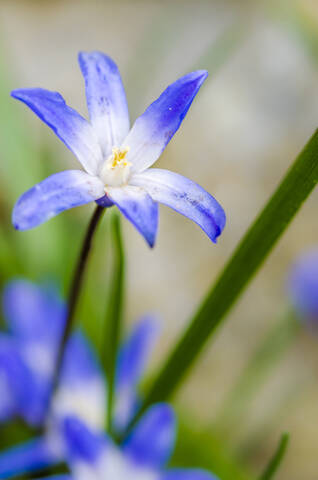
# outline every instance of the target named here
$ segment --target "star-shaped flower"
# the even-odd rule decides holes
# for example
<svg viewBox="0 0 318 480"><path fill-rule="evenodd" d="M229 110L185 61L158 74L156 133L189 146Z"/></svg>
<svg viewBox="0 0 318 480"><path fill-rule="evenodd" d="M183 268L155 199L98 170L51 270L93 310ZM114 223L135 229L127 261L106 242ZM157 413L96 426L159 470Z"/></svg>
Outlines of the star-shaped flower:
<svg viewBox="0 0 318 480"><path fill-rule="evenodd" d="M13 213L13 225L20 230L30 229L44 222L64 210L94 201L106 208L115 204L144 237L150 246L154 245L158 223L158 202L163 203L197 223L214 243L225 227L225 214L219 203L199 185L180 175L166 170L150 168L159 157L179 127L199 89L208 75L203 69L184 76L168 87L155 102L150 105L129 130L129 118L125 93L117 66L109 57L99 52L79 53L79 63L85 80L87 103L90 118L89 122L67 105L60 94L39 88L14 90L11 95L30 107L57 135L76 156L86 171L70 170L52 175L22 195L15 206Z"/></svg>
<svg viewBox="0 0 318 480"><path fill-rule="evenodd" d="M174 412L168 404L156 404L146 412L127 439L120 447L116 446L107 435L94 432L86 427L84 423L73 417L66 418L64 422L64 434L68 452L67 456L71 474L57 477L61 480L182 480L218 480L216 476L206 471L199 469L166 469L166 463L170 458L174 448L176 433L176 424Z"/></svg>
<svg viewBox="0 0 318 480"><path fill-rule="evenodd" d="M91 429L102 431L104 427L107 405L107 387L105 378L98 363L94 352L81 332L77 331L71 336L66 349L59 385L53 397L50 410L48 409L52 386L52 382L58 347L66 316L65 306L54 290L38 286L25 280L20 279L11 282L5 289L3 301L5 318L9 327L9 332L0 334L0 424L18 416L33 427L43 427L44 435L0 453L0 479L7 478L53 465L65 460L65 443L62 438L60 425L66 417L73 416L82 421ZM125 428L138 406L137 386L147 364L147 360L158 331L158 324L152 316L145 316L138 323L121 347L118 357L115 391L115 409L113 421L115 430L119 433Z"/></svg>

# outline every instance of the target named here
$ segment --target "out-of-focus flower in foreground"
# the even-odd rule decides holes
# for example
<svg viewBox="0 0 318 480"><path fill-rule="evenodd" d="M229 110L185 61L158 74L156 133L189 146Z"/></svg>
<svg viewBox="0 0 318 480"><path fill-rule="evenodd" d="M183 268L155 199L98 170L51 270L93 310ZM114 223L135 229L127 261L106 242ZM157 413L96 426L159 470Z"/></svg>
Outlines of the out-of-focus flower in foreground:
<svg viewBox="0 0 318 480"><path fill-rule="evenodd" d="M150 168L159 157L179 127L199 89L208 75L203 69L184 76L169 86L155 102L150 105L129 130L129 119L125 93L117 66L107 55L97 52L79 54L79 63L85 80L87 103L90 119L90 123L66 104L62 96L58 93L38 88L14 90L11 95L28 105L56 134L77 157L85 171L71 170L52 175L22 195L15 206L13 213L13 225L20 230L30 229L44 222L64 210L94 201L105 207L115 204L144 237L150 246L154 245L158 222L158 202L163 203L197 223L214 243L225 227L225 214L218 202L200 186L190 180L170 171ZM194 164L199 160L195 157Z"/></svg>
<svg viewBox="0 0 318 480"><path fill-rule="evenodd" d="M293 306L298 315L317 327L318 327L318 248L309 251L301 255L293 265L289 274L287 283L288 293Z"/></svg>
<svg viewBox="0 0 318 480"><path fill-rule="evenodd" d="M45 289L23 280L17 280L8 285L4 293L4 312L10 331L0 336L0 422L6 422L15 417L22 417L30 426L43 427L44 434L24 444L16 446L0 454L0 478L6 478L56 464L65 459L66 448L61 429L64 419L71 415L76 417L94 430L102 431L105 423L107 391L105 379L93 352L84 336L78 331L71 336L66 348L59 385L50 404L53 376L58 347L66 316L65 306L53 290ZM120 433L130 420L138 405L137 385L145 367L157 329L156 322L150 317L145 317L137 325L120 350L117 368L114 426Z"/></svg>
<svg viewBox="0 0 318 480"><path fill-rule="evenodd" d="M68 454L68 463L72 474L61 478L72 480L105 480L109 479L116 480L218 480L215 476L205 471L197 469L166 469L165 466L171 455L174 447L176 426L174 413L167 404L156 404L146 412L125 442L119 447L115 446L109 437L104 434L99 434L91 431L80 421L72 416L64 420L64 432Z"/></svg>

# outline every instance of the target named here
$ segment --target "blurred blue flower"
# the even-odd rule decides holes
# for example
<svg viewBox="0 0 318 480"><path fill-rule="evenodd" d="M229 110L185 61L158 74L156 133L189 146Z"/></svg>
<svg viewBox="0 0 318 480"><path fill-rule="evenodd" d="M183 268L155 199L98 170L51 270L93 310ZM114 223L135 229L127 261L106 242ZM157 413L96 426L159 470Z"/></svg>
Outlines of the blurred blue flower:
<svg viewBox="0 0 318 480"><path fill-rule="evenodd" d="M129 132L129 118L125 94L118 68L108 56L98 52L79 53L79 64L85 80L87 103L90 119L90 123L68 106L60 94L39 88L14 90L11 95L26 104L45 122L77 157L85 171L71 170L52 175L22 195L15 206L13 213L13 225L20 230L30 229L67 209L94 201L105 207L115 204L144 237L150 246L154 245L158 223L158 202L163 203L197 223L214 243L225 227L225 213L217 201L201 187L188 179L170 171L150 168L159 157L179 127L199 89L208 75L203 69L184 76L168 87L162 94L136 121Z"/></svg>
<svg viewBox="0 0 318 480"><path fill-rule="evenodd" d="M119 447L115 446L109 437L104 434L94 432L86 427L84 423L74 417L69 417L65 419L63 427L67 449L68 464L71 471L71 476L61 476L60 479L79 480L102 480L106 479L117 480L218 480L215 476L205 471L198 469L166 469L165 466L173 451L176 433L175 417L171 408L165 404L156 404L146 412L125 442Z"/></svg>
<svg viewBox="0 0 318 480"><path fill-rule="evenodd" d="M55 362L66 313L65 307L55 292L51 289L41 288L24 280L10 282L4 293L4 313L10 330L8 334L1 334L0 341L0 421L5 422L17 416L21 417L32 426L44 426L44 432L42 436L0 454L0 478L5 478L61 462L65 457L65 444L61 430L64 419L69 416L75 416L92 429L102 431L104 426L107 405L106 384L105 379L93 352L84 336L78 331L72 335L66 348L59 385L48 410ZM138 324L119 352L117 369L114 425L118 432L127 425L137 406L137 384L145 366L158 329L153 317L145 317Z"/></svg>
<svg viewBox="0 0 318 480"><path fill-rule="evenodd" d="M299 315L301 317L314 324L318 325L318 248L315 248L301 255L297 260L292 267L288 277L287 286L290 300L294 308Z"/></svg>

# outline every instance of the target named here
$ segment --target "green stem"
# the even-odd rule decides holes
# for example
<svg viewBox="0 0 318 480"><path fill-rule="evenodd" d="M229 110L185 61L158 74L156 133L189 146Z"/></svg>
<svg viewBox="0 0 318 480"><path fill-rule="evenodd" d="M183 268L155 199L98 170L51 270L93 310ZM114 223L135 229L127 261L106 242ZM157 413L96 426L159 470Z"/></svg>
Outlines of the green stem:
<svg viewBox="0 0 318 480"><path fill-rule="evenodd" d="M114 249L114 253L113 266L111 280L111 285L108 298L105 327L105 334L103 347L102 358L108 382L107 415L106 419L107 423L106 428L112 434L112 421L114 401L114 397L117 355L120 342L123 307L124 291L124 282L125 264L124 251L121 232L120 221L120 217L117 212L113 212L111 219L111 243Z"/></svg>
<svg viewBox="0 0 318 480"><path fill-rule="evenodd" d="M58 383L67 342L71 333L74 320L74 316L77 304L80 296L83 279L91 249L92 241L93 237L103 213L104 213L105 208L97 206L94 212L88 227L76 266L74 272L71 285L68 299L67 316L59 347L53 380L53 384L52 393L56 388Z"/></svg>
<svg viewBox="0 0 318 480"><path fill-rule="evenodd" d="M259 480L270 480L274 478L274 476L278 469L286 453L289 442L289 435L288 433L284 433L281 437L278 447L270 461L267 466L264 472L259 478Z"/></svg>
<svg viewBox="0 0 318 480"><path fill-rule="evenodd" d="M185 332L167 359L154 382L133 422L153 403L164 400L171 396L180 385L186 374L199 355L209 338L224 321L227 315L264 261L299 209L316 185L318 180L318 131L316 131L287 173L265 207L258 216L241 241L219 277L199 307Z"/></svg>

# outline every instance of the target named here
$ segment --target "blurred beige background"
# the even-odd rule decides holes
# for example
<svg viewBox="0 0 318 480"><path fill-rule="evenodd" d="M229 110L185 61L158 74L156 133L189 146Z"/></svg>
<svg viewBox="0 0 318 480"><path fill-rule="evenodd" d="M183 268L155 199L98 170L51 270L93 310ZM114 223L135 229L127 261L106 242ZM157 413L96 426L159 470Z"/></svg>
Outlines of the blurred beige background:
<svg viewBox="0 0 318 480"><path fill-rule="evenodd" d="M0 36L13 82L12 88L38 86L62 92L69 104L86 114L83 82L77 63L77 51L98 49L112 56L119 65L127 91L132 120L177 77L194 68L212 68L209 78L196 99L184 123L158 164L189 177L203 186L217 198L226 210L228 223L217 246L211 244L201 231L188 220L163 207L160 211L160 229L156 248L149 252L141 238L125 220L124 225L128 258L129 287L128 320L132 321L144 311L158 312L163 320L163 336L155 356L155 365L163 357L229 256L237 242L275 187L286 169L318 125L318 61L295 25L292 10L318 24L318 1L285 2L191 1L28 1L2 0L0 4ZM290 262L302 251L318 242L317 206L318 195L315 191L235 309L213 343L209 345L178 397L178 403L184 409L194 409L199 420L205 423L213 420L220 404L257 344L287 307L284 282ZM289 430L292 435L291 449L277 480L318 480L318 341L305 332L279 366L252 404L248 419L234 431L230 442L233 450L251 440L265 424L269 427L260 450L250 465L252 469L271 453L281 430ZM56 150L56 164L48 166L51 171L76 166L76 160L37 118L25 110L23 117L39 142L45 136ZM215 41L230 29L239 31L239 43L224 65L214 70L215 62L209 53ZM86 216L89 207L85 208L75 214ZM288 408L281 407L287 394ZM12 109L24 108L12 102Z"/></svg>

